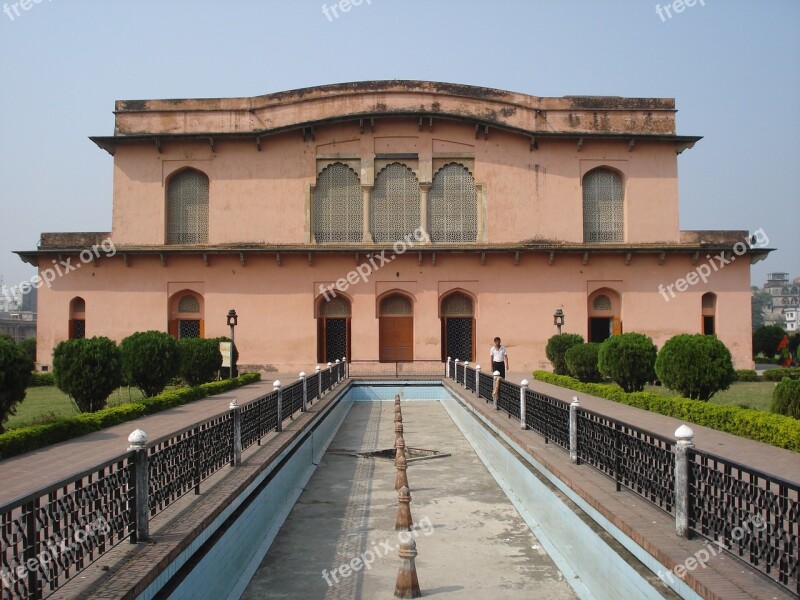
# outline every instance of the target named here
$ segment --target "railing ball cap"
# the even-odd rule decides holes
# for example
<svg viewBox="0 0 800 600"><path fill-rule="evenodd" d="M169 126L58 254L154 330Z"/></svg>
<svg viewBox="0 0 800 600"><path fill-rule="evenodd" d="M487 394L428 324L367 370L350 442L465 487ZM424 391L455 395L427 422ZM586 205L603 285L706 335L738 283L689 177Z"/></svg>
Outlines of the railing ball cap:
<svg viewBox="0 0 800 600"><path fill-rule="evenodd" d="M458 363L459 361L458 357L457 359L456 357L455 362Z"/></svg>
<svg viewBox="0 0 800 600"><path fill-rule="evenodd" d="M235 409L239 408L239 406L237 400L237 399L234 398L230 403L229 406L230 409Z"/></svg>
<svg viewBox="0 0 800 600"><path fill-rule="evenodd" d="M694 436L694 432L690 427L683 423L681 426L677 428L674 434L677 440L682 441L687 440L692 440Z"/></svg>
<svg viewBox="0 0 800 600"><path fill-rule="evenodd" d="M306 377L306 373L303 371L302 371L299 373L299 377L302 378Z"/></svg>
<svg viewBox="0 0 800 600"><path fill-rule="evenodd" d="M340 360L338 359L336 359L335 363L338 364L340 363Z"/></svg>
<svg viewBox="0 0 800 600"><path fill-rule="evenodd" d="M129 435L128 440L129 444L134 447L143 447L147 444L148 436L145 431L141 429L137 429Z"/></svg>
<svg viewBox="0 0 800 600"><path fill-rule="evenodd" d="M523 379L521 382L520 386L527 386L529 385L529 381L527 379Z"/></svg>
<svg viewBox="0 0 800 600"><path fill-rule="evenodd" d="M329 361L327 364L327 368L328 367L330 368L332 365L331 361L330 363Z"/></svg>
<svg viewBox="0 0 800 600"><path fill-rule="evenodd" d="M580 404L579 399L577 396L573 396L572 403L570 404L577 406L581 405Z"/></svg>
<svg viewBox="0 0 800 600"><path fill-rule="evenodd" d="M317 365L315 369L316 373L317 372L321 371L321 369L320 365Z"/></svg>
<svg viewBox="0 0 800 600"><path fill-rule="evenodd" d="M493 374L493 376L500 376L500 372L498 371L494 371Z"/></svg>
<svg viewBox="0 0 800 600"><path fill-rule="evenodd" d="M273 384L274 388L279 389L281 388L281 384L280 380L275 380Z"/></svg>

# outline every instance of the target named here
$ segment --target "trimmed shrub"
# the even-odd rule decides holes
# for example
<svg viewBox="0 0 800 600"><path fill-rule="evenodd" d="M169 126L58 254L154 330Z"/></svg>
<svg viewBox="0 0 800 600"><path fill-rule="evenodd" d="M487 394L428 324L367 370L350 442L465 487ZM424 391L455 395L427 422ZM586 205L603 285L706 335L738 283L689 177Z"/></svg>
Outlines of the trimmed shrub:
<svg viewBox="0 0 800 600"><path fill-rule="evenodd" d="M24 351L32 363L36 363L36 337L25 339L19 342L18 347Z"/></svg>
<svg viewBox="0 0 800 600"><path fill-rule="evenodd" d="M566 351L564 358L570 375L585 383L599 382L603 379L598 367L598 360L599 344L595 343L587 343L573 346Z"/></svg>
<svg viewBox="0 0 800 600"><path fill-rule="evenodd" d="M61 341L53 351L53 367L56 386L70 397L80 413L91 413L104 408L108 397L121 384L122 376L120 352L116 344L105 336Z"/></svg>
<svg viewBox="0 0 800 600"><path fill-rule="evenodd" d="M615 384L584 384L570 377L554 375L545 371L535 371L533 375L535 379L549 383L678 419L794 451L800 452L800 421L787 416L733 406L724 406L682 398L669 397L651 392L626 393Z"/></svg>
<svg viewBox="0 0 800 600"><path fill-rule="evenodd" d="M222 359L217 339L190 338L178 341L180 365L180 376L192 387L214 380L221 367Z"/></svg>
<svg viewBox="0 0 800 600"><path fill-rule="evenodd" d="M178 345L177 340L167 333L156 331L136 332L122 340L120 347L124 380L140 389L145 398L150 398L161 393L169 382L178 372L179 366Z"/></svg>
<svg viewBox="0 0 800 600"><path fill-rule="evenodd" d="M46 424L14 429L0 435L0 458L6 458L41 448L125 422L212 395L224 392L260 380L260 373L247 373L237 378L219 382L215 382L196 387L177 390L171 390L157 396L112 408L103 409L91 414L82 414L74 417L57 419Z"/></svg>
<svg viewBox="0 0 800 600"><path fill-rule="evenodd" d="M784 378L775 388L772 399L771 412L791 417L795 419L800 419L800 381Z"/></svg>
<svg viewBox="0 0 800 600"><path fill-rule="evenodd" d="M760 328L754 331L752 337L752 347L754 355L762 354L768 357L774 357L777 353L777 348L786 333L780 326L774 325L768 325Z"/></svg>
<svg viewBox="0 0 800 600"><path fill-rule="evenodd" d="M766 381L780 382L783 378L796 379L794 380L800 379L800 368L778 368L776 369L771 369L765 370L763 376Z"/></svg>
<svg viewBox="0 0 800 600"><path fill-rule="evenodd" d="M643 334L635 333L626 333L619 335L614 335L604 341L600 346L598 354L598 366L602 375L609 378L627 392L642 391L646 383L653 381L656 377L654 366L657 354L657 350L651 339Z"/></svg>
<svg viewBox="0 0 800 600"><path fill-rule="evenodd" d="M755 370L744 369L740 369L735 371L735 380L739 382L755 382L760 380Z"/></svg>
<svg viewBox="0 0 800 600"><path fill-rule="evenodd" d="M16 405L25 398L26 390L32 376L33 363L25 352L10 339L0 338L0 434L4 431L3 423L15 412Z"/></svg>
<svg viewBox="0 0 800 600"><path fill-rule="evenodd" d="M29 385L29 387L39 387L54 386L55 384L53 373L49 372L33 372Z"/></svg>
<svg viewBox="0 0 800 600"><path fill-rule="evenodd" d="M564 375L568 374L568 369L564 357L567 351L572 347L584 343L583 337L578 334L571 334L565 333L552 336L548 341L545 349L546 355L553 366L555 374Z"/></svg>
<svg viewBox="0 0 800 600"><path fill-rule="evenodd" d="M682 396L697 400L706 401L717 392L727 389L735 379L735 373L730 352L724 344L714 336L698 334L681 334L670 338L658 353L655 365L656 374L664 386L679 392Z"/></svg>

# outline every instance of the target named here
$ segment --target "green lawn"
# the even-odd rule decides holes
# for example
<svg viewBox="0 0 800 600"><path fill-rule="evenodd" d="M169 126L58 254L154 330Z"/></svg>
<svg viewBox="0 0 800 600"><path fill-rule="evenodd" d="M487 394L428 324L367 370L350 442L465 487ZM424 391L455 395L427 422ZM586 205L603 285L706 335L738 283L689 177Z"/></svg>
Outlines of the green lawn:
<svg viewBox="0 0 800 600"><path fill-rule="evenodd" d="M46 422L57 418L73 416L79 414L67 395L54 386L28 387L25 399L16 408L16 413L9 418L4 425L7 430ZM108 399L108 407L115 406L137 400L143 397L139 389L122 387L111 394Z"/></svg>
<svg viewBox="0 0 800 600"><path fill-rule="evenodd" d="M773 382L738 382L732 384L729 389L714 395L708 402L721 405L745 405L749 408L765 411L769 411L771 403L773 390L777 384ZM668 396L679 396L678 393L660 386L646 386L644 390Z"/></svg>

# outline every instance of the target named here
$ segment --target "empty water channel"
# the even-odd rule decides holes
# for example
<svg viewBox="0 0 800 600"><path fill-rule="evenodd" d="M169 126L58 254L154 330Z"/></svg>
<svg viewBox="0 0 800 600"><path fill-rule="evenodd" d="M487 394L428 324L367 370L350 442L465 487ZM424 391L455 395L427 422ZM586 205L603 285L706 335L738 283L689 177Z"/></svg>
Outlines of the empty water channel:
<svg viewBox="0 0 800 600"><path fill-rule="evenodd" d="M415 538L418 554L416 564L423 596L454 598L651 598L672 597L630 555L608 545L576 507L570 507L555 487L516 453L450 389L437 382L351 382L283 461L280 471L215 542L171 588L169 598L285 598L324 599L391 598L400 561L396 553L401 537L394 529L397 501L393 447L395 442L394 396L401 395L404 438L409 451L408 475L414 529L402 535Z"/></svg>

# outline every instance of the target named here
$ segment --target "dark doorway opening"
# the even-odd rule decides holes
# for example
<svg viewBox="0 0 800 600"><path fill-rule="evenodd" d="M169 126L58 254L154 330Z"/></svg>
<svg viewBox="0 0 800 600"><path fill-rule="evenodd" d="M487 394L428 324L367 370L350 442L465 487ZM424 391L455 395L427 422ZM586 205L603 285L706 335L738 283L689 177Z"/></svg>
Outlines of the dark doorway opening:
<svg viewBox="0 0 800 600"><path fill-rule="evenodd" d="M612 318L608 317L593 317L589 319L589 342L600 343L609 338L612 333Z"/></svg>

